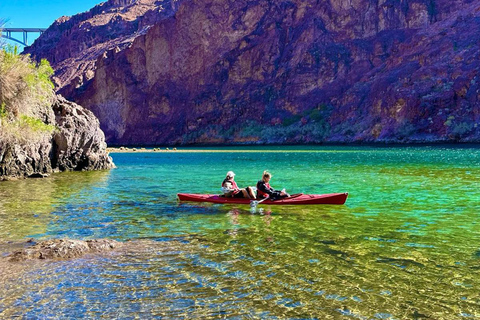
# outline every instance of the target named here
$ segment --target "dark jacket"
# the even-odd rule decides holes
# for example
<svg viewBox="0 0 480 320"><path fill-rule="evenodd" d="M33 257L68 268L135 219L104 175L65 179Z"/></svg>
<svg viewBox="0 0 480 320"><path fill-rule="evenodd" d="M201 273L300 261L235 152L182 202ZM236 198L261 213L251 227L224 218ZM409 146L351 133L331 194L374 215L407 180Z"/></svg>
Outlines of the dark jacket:
<svg viewBox="0 0 480 320"><path fill-rule="evenodd" d="M281 195L281 191L278 191L274 189L267 183L262 180L261 180L257 182L257 189L258 197L261 198L265 198L267 194L268 195L270 199L274 200L279 199L285 197Z"/></svg>

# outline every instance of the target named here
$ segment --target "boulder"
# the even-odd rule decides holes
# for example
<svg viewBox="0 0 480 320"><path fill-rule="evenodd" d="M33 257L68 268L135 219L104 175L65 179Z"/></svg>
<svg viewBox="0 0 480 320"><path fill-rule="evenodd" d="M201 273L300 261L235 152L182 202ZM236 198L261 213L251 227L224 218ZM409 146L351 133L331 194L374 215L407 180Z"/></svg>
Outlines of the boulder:
<svg viewBox="0 0 480 320"><path fill-rule="evenodd" d="M53 139L52 167L57 168L61 171L72 170L80 171L109 169L114 167L112 159L107 152L107 147L104 134L100 128L99 122L92 112L72 102L68 101L61 96L57 96L57 99L53 105L53 110L55 114L56 122L58 129L55 133Z"/></svg>
<svg viewBox="0 0 480 320"><path fill-rule="evenodd" d="M98 119L89 111L74 103L68 101L61 96L57 96L51 108L47 109L43 112L48 113L43 119L49 119L44 123L57 126L53 134L41 133L34 141L20 142L5 141L0 138L0 180L34 177L44 177L55 171L60 171L77 170L75 171L109 169L114 167L113 159L107 153L104 135L100 128Z"/></svg>
<svg viewBox="0 0 480 320"><path fill-rule="evenodd" d="M9 143L0 140L0 180L3 180L15 178L22 178L43 176L53 172L50 156L52 147L51 137L45 137L38 141L26 145Z"/></svg>

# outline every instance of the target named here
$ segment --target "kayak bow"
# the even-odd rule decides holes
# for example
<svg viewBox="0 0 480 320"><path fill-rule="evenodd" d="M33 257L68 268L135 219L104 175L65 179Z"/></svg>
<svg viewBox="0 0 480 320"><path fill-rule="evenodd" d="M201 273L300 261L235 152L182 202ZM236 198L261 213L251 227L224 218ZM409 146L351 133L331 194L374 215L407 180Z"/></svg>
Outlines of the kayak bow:
<svg viewBox="0 0 480 320"><path fill-rule="evenodd" d="M326 204L343 205L348 197L348 193L338 193L315 195L304 194L300 193L301 194L296 194L289 197L272 201L273 200L268 199L262 202L262 204L269 205L309 205ZM249 204L252 199L242 198L237 198L223 197L218 195L202 194L197 194L177 193L179 201L204 202L227 204Z"/></svg>

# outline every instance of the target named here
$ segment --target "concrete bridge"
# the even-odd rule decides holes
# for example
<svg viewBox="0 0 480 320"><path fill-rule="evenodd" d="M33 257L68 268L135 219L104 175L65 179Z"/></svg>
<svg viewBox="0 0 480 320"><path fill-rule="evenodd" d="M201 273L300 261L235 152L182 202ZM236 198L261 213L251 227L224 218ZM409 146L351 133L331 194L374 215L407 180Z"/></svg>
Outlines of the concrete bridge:
<svg viewBox="0 0 480 320"><path fill-rule="evenodd" d="M2 31L2 37L16 42L24 46L28 46L28 34L31 33L39 33L41 34L47 29L43 28L3 28ZM23 34L23 41L13 36L12 33L16 34L21 33Z"/></svg>

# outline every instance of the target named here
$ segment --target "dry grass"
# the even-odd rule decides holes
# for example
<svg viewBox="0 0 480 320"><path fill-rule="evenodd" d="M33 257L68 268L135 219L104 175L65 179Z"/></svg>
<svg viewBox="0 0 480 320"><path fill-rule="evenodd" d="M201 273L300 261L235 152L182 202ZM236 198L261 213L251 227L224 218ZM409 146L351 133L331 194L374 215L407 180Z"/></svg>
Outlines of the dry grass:
<svg viewBox="0 0 480 320"><path fill-rule="evenodd" d="M50 78L54 72L47 61L43 60L38 64L32 61L29 56L19 55L15 47L4 47L0 48L0 140L4 143L19 143L21 144L43 140L47 136L51 135L55 128L52 126L44 123L43 120L51 107L54 97L53 85Z"/></svg>
<svg viewBox="0 0 480 320"><path fill-rule="evenodd" d="M50 80L50 76L54 73L52 69L46 60L42 60L38 65L31 61L30 57L17 54L16 49L7 48L0 51L0 102L4 108L4 112L8 113L11 117L17 117L21 115L35 116L38 113L37 108L44 108L51 105L54 96L53 91L53 85Z"/></svg>

